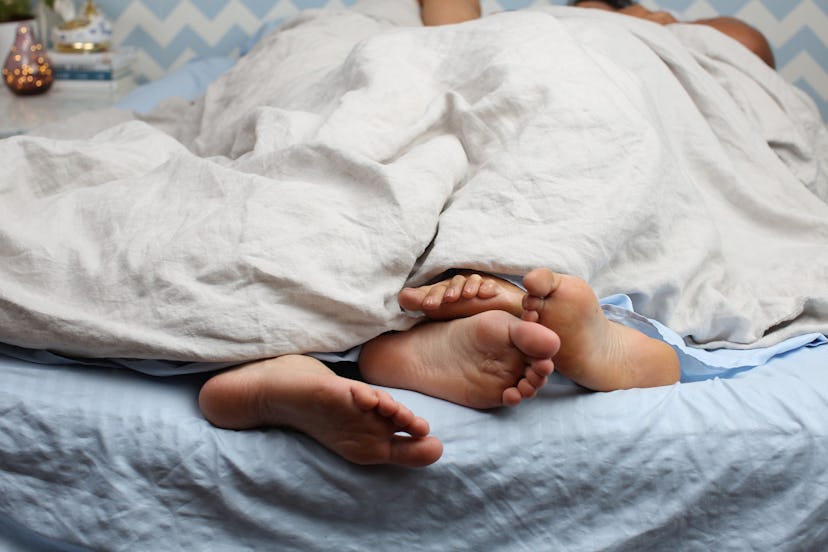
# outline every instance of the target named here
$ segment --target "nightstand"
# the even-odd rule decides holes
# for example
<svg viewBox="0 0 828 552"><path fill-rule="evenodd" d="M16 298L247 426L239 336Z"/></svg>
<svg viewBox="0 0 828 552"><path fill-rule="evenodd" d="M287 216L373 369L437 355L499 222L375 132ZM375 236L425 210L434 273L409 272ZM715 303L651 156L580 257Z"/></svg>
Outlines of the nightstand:
<svg viewBox="0 0 828 552"><path fill-rule="evenodd" d="M55 86L45 94L34 96L16 96L3 85L0 89L0 138L21 134L43 124L63 119L82 111L99 109L110 107L122 98L124 94L116 94L96 93L84 94L74 90L64 91Z"/></svg>

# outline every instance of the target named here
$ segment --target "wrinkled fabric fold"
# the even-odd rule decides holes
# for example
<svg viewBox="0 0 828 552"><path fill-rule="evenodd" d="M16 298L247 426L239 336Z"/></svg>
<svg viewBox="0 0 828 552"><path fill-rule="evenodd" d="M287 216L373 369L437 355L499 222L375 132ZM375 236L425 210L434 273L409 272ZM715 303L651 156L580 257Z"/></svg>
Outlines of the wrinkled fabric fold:
<svg viewBox="0 0 828 552"><path fill-rule="evenodd" d="M798 334L828 331L828 206L825 202L826 129L813 123L816 109L758 61L709 29L670 28L590 10L558 8L501 14L461 25L427 29L359 11L316 11L268 37L215 82L197 104L166 103L150 116L86 114L91 136L58 125L35 134L0 141L0 156L6 164L0 183L0 342L74 356L225 362L312 351L343 351L385 331L406 329L416 322L400 310L395 296L404 285L422 283L449 268L472 268L517 275L539 265L586 278L600 295L628 293L639 313L663 322L690 342L713 348L766 346ZM744 106L744 100L785 104L772 123Z"/></svg>

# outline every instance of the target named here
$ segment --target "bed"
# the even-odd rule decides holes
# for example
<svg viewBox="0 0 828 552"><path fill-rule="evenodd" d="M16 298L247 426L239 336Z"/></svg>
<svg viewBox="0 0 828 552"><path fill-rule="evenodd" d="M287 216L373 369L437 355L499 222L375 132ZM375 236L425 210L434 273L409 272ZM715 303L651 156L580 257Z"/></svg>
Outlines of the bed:
<svg viewBox="0 0 828 552"><path fill-rule="evenodd" d="M2 179L0 194L2 356L0 360L0 535L11 550L386 550L466 550L823 549L828 543L828 169L828 134L812 102L721 35L684 25L666 29L631 19L562 7L503 14L455 27L420 29L413 3L361 2L352 10L310 11L263 38L240 62L188 68L216 80L202 100L127 98L122 107L145 106L149 113L113 109L0 142L0 155L27 186ZM429 421L446 450L437 464L418 470L350 465L302 434L276 429L237 432L213 428L199 413L196 393L211 371L240 361L292 352L341 352L387 330L404 330L419 321L394 303L398 290L459 266L513 275L544 265L583 276L605 297L606 313L674 345L682 361L682 383L667 387L592 394L557 375L535 399L516 408L480 412L406 390L387 390ZM343 361L331 366L357 378L354 364Z"/></svg>

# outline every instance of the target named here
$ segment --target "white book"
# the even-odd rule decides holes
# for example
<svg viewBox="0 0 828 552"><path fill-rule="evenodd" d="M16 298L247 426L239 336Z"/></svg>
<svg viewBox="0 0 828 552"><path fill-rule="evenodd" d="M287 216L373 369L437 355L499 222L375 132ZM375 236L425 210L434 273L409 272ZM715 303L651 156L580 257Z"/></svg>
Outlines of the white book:
<svg viewBox="0 0 828 552"><path fill-rule="evenodd" d="M54 69L78 69L97 70L102 71L107 70L118 71L131 67L136 58L136 53L134 49L130 48L124 48L105 52L81 53L68 53L51 50L47 52Z"/></svg>
<svg viewBox="0 0 828 552"><path fill-rule="evenodd" d="M53 67L53 74L55 79L62 80L103 80L107 81L118 80L132 74L132 68L126 68L118 70L100 70L92 68L82 69L72 68L70 69Z"/></svg>
<svg viewBox="0 0 828 552"><path fill-rule="evenodd" d="M132 90L136 86L135 77L131 74L115 80L66 80L58 79L54 80L52 86L53 90L62 94L71 95L103 95L120 96Z"/></svg>

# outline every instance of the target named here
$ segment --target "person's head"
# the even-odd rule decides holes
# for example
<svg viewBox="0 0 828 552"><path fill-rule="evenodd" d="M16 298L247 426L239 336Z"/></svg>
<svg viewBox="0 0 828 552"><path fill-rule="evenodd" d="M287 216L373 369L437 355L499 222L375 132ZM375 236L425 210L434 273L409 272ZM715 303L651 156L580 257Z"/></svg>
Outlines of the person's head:
<svg viewBox="0 0 828 552"><path fill-rule="evenodd" d="M710 26L729 36L739 42L765 62L770 68L775 68L775 60L773 52L769 43L764 35L759 31L741 20L730 17L718 17L718 18L698 20L697 23Z"/></svg>
<svg viewBox="0 0 828 552"><path fill-rule="evenodd" d="M617 12L629 16L650 21L658 24L665 25L678 22L676 18L670 13L666 11L651 11L642 5L630 0L573 0L570 5L581 8L586 8Z"/></svg>
<svg viewBox="0 0 828 552"><path fill-rule="evenodd" d="M631 0L571 0L570 5L579 7L599 9L614 11L629 7L636 3Z"/></svg>

